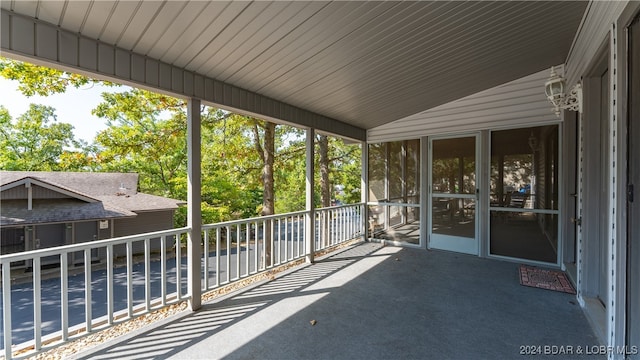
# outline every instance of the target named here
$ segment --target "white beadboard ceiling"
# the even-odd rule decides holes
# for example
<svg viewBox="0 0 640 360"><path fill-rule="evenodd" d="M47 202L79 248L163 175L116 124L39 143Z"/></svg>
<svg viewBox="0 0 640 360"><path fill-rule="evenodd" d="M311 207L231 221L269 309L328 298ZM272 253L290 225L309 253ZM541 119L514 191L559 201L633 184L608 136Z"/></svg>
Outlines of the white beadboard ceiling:
<svg viewBox="0 0 640 360"><path fill-rule="evenodd" d="M41 20L66 30L218 80L365 129L370 129L539 71L564 62L587 5L585 1L425 1L407 2L385 1L273 1L75 1L35 1L1 0L1 7L5 10Z"/></svg>

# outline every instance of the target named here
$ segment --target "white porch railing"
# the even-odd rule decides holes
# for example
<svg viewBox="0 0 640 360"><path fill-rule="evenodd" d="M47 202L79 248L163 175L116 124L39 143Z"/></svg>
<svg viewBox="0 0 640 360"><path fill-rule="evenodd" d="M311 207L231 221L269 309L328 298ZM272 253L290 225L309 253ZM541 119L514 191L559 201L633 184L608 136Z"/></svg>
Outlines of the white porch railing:
<svg viewBox="0 0 640 360"><path fill-rule="evenodd" d="M307 255L304 233L306 211L302 211L207 225L203 225L204 239L204 252L203 265L203 290L207 291L268 269L300 259ZM363 223L361 218L362 206L357 204L315 210L316 232L314 249L318 251L344 242L362 236Z"/></svg>
<svg viewBox="0 0 640 360"><path fill-rule="evenodd" d="M175 229L0 256L0 266L2 273L2 336L5 359L11 359L17 351L21 353L16 357L30 356L92 332L190 298L187 294L186 250L182 242L190 228ZM203 226L202 291L208 291L283 264L297 260L307 255L304 227L306 211L206 225ZM363 204L356 204L315 210L315 251L322 250L364 235ZM31 265L32 276L18 275L15 269L12 277L12 264L21 263ZM59 259L53 270L42 269L45 257L48 262ZM97 251L102 261L92 264ZM79 267L72 264L78 258L83 262Z"/></svg>

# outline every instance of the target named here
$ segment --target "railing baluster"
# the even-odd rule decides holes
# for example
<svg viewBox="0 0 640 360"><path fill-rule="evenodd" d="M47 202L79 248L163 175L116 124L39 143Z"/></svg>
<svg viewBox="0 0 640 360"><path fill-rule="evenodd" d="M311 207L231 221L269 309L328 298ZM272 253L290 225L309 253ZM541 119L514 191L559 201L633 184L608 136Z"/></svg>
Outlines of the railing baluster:
<svg viewBox="0 0 640 360"><path fill-rule="evenodd" d="M236 227L236 257L235 255L236 261L236 279L240 279L241 277L241 238L242 240L241 233L241 226L239 223Z"/></svg>
<svg viewBox="0 0 640 360"><path fill-rule="evenodd" d="M133 278L132 274L133 270L132 251L132 242L127 242L126 246L126 250L127 284L127 313L129 318L133 317Z"/></svg>
<svg viewBox="0 0 640 360"><path fill-rule="evenodd" d="M251 223L247 223L246 226L246 255L245 253L246 258L245 267L246 273L245 271L246 276L249 276L250 272L250 249L251 229Z"/></svg>
<svg viewBox="0 0 640 360"><path fill-rule="evenodd" d="M108 324L112 326L114 319L114 281L113 270L114 264L113 245L109 244L106 248L107 265L106 269L107 277L107 310Z"/></svg>
<svg viewBox="0 0 640 360"><path fill-rule="evenodd" d="M84 263L85 285L85 328L87 332L92 331L92 295L91 288L92 284L91 267L91 249L84 249Z"/></svg>
<svg viewBox="0 0 640 360"><path fill-rule="evenodd" d="M160 299L156 299L165 307L172 297L168 296L167 264L169 241L175 241L176 287L177 301L183 299L182 280L183 282L181 239L187 228L172 230L98 241L94 243L66 245L62 250L52 249L35 250L33 254L2 256L2 287L5 310L11 306L11 262L33 259L33 292L34 348L38 352L42 347L43 333L41 329L42 315L42 258L46 256L60 256L60 298L61 336L63 341L69 341L69 306L68 263L71 254L83 252L84 268L85 330L90 333L93 329L92 296L92 252L100 248L106 248L106 323L112 326L115 322L115 268L116 257L115 246L126 246L126 312L129 318L134 317L134 278L143 274L134 275L134 244L144 242L144 303L144 312L152 311L152 286L151 251L153 238L159 238L161 251L160 260ZM204 268L202 274L206 277L201 290L209 290L213 282L210 278L212 263L210 256L212 238L216 235L215 254L216 287L291 261L306 255L306 249L303 217L306 212L297 212L204 226ZM312 236L318 250L347 240L360 230L362 223L358 215L363 205L356 207L347 206L336 208L318 209L313 223L320 225ZM5 330L3 337L8 346L5 352L10 358L12 337L11 310L4 311L3 323ZM222 230L226 235L226 259L222 258L223 235ZM224 259L227 275L223 282L220 269ZM271 251L270 258L266 260L267 250ZM235 241L235 257L231 256ZM168 236L174 236L173 240L168 240ZM235 260L235 266L230 265ZM232 275L232 269L237 273Z"/></svg>
<svg viewBox="0 0 640 360"><path fill-rule="evenodd" d="M301 247L302 241L302 235L303 229L301 229L301 218L298 214L297 219L297 257L301 257L302 255Z"/></svg>
<svg viewBox="0 0 640 360"><path fill-rule="evenodd" d="M260 270L262 270L266 269L267 264L266 263L266 250L267 246L266 245L266 241L268 236L267 231L266 220L262 220L262 233L263 233L261 245L261 255L260 253L261 263Z"/></svg>
<svg viewBox="0 0 640 360"><path fill-rule="evenodd" d="M180 300L182 297L182 291L181 284L182 280L181 265L181 234L175 234L176 252L176 266L175 264L176 270L176 291L177 299L175 300Z"/></svg>
<svg viewBox="0 0 640 360"><path fill-rule="evenodd" d="M282 229L282 225L281 218L278 218L277 221L277 262L276 260L276 256L272 255L273 259L272 264L276 265L281 263L281 253L282 233L281 235Z"/></svg>
<svg viewBox="0 0 640 360"><path fill-rule="evenodd" d="M322 244L322 249L326 248L331 241L331 225L332 227L331 220L331 210L322 212L323 216L323 220L325 224L324 227L324 232L325 232Z"/></svg>
<svg viewBox="0 0 640 360"><path fill-rule="evenodd" d="M151 308L151 279L150 256L150 239L145 237L144 241L144 245L145 277L145 307L148 312Z"/></svg>
<svg viewBox="0 0 640 360"><path fill-rule="evenodd" d="M41 258L36 256L33 260L32 268L33 272L33 310L34 332L34 346L36 351L40 351L41 347L41 279Z"/></svg>
<svg viewBox="0 0 640 360"><path fill-rule="evenodd" d="M114 324L115 303L114 298L115 276L115 256L114 246L119 245L126 247L127 308L129 317L133 316L133 281L134 273L133 243L144 241L145 291L146 313L151 310L152 299L151 238L160 238L162 251L161 258L161 274L163 285L162 295L163 305L167 302L166 258L167 236L176 236L178 259L180 259L179 235L183 233L183 229L178 230L157 232L146 235L134 235L120 238L100 240L96 242L66 245L59 248L48 248L13 254L2 255L0 266L2 271L0 287L2 291L3 313L1 338L7 345L0 356L9 359L13 356L13 351L20 351L26 348L12 346L13 332L11 299L12 295L11 264L20 261L28 261L32 269L32 293L29 306L33 308L32 318L33 322L33 340L29 343L33 351L39 352L44 348L43 343L50 336L43 329L43 318L46 314L43 306L46 295L42 275L43 259L47 257L58 257L60 265L59 275L60 301L59 309L60 339L63 343L69 340L69 326L72 316L69 312L69 260L82 253L84 277L84 321L80 320L80 325L84 325L84 334L94 331L93 294L93 281L92 254L101 248L105 248L106 276L106 311L104 319L105 323L110 326ZM78 324L75 315L80 314L73 314L74 324ZM182 282L178 274L178 285ZM178 271L182 270L178 264Z"/></svg>
<svg viewBox="0 0 640 360"><path fill-rule="evenodd" d="M167 294L167 284L166 286L167 278L167 273L166 254L167 250L166 241L166 236L163 235L161 238L161 265L160 263L161 269L161 302L162 306L165 306L167 302L166 300Z"/></svg>
<svg viewBox="0 0 640 360"><path fill-rule="evenodd" d="M204 265L203 274L204 278L203 290L205 291L209 289L209 236L209 232L208 230L204 230L204 249L203 254L204 258L204 262L203 267Z"/></svg>
<svg viewBox="0 0 640 360"><path fill-rule="evenodd" d="M270 224L270 238L269 236L270 244L270 250L269 267L273 267L275 263L274 249L275 247L275 222L273 218L269 220Z"/></svg>
<svg viewBox="0 0 640 360"><path fill-rule="evenodd" d="M220 268L221 268L220 260L221 258L220 251L221 253L221 243L220 245L221 237L221 228L217 226L216 231L216 287L220 286L221 284Z"/></svg>
<svg viewBox="0 0 640 360"><path fill-rule="evenodd" d="M345 235L345 228L344 224L345 224L344 212L344 208L339 208L341 209L337 210L338 216L337 220L339 228L339 235L336 240L336 244L337 244L341 243L344 239Z"/></svg>
<svg viewBox="0 0 640 360"><path fill-rule="evenodd" d="M11 262L7 261L7 262L2 263L2 286L3 308L3 330L4 334L3 338L4 342L4 353L5 359L11 359L12 355L12 325L11 314L12 310L11 301Z"/></svg>
<svg viewBox="0 0 640 360"><path fill-rule="evenodd" d="M285 217L285 229L284 252L284 260L285 262L289 261L289 229L290 219L289 217Z"/></svg>
<svg viewBox="0 0 640 360"><path fill-rule="evenodd" d="M69 316L68 309L68 259L66 254L62 254L60 258L61 262L60 271L61 293L61 323L62 341L68 341L68 320Z"/></svg>
<svg viewBox="0 0 640 360"><path fill-rule="evenodd" d="M225 265L226 273L226 281L227 283L231 281L230 266L230 261L231 239L231 235L230 226L226 226L226 261Z"/></svg>
<svg viewBox="0 0 640 360"><path fill-rule="evenodd" d="M258 258L259 250L259 222L257 221L253 224L255 225L254 242L254 272L252 273L257 273L259 270L259 256Z"/></svg>

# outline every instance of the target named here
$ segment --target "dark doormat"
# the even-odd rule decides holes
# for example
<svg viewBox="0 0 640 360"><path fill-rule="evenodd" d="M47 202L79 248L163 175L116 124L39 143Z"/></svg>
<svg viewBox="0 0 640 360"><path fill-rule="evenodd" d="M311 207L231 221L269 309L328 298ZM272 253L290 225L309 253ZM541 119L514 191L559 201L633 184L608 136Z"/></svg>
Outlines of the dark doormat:
<svg viewBox="0 0 640 360"><path fill-rule="evenodd" d="M520 284L524 286L534 287L544 289L563 292L571 294L577 294L571 283L564 272L557 270L553 270L543 269L535 267L523 265L520 265L519 270Z"/></svg>

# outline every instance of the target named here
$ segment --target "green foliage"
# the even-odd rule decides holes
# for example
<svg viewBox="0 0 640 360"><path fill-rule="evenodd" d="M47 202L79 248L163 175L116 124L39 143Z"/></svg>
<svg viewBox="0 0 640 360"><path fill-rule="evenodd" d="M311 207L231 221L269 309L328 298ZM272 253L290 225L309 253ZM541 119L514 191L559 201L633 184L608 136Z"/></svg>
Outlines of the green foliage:
<svg viewBox="0 0 640 360"><path fill-rule="evenodd" d="M109 82L99 80L91 79L81 75L62 71L32 64L0 57L0 76L12 80L17 80L20 84L18 87L22 94L28 97L35 95L45 96L57 93L64 93L69 86L79 88L82 86L90 86L96 83L100 83L107 86L117 86Z"/></svg>
<svg viewBox="0 0 640 360"><path fill-rule="evenodd" d="M103 101L91 112L106 121L109 127L97 134L94 144L89 145L74 139L71 125L57 122L54 109L44 106L34 105L14 123L6 108L0 108L0 143L5 150L0 155L0 168L8 170L55 170L137 172L139 176L139 191L184 200L187 196L187 167L186 104L184 100L139 89L132 89L122 92L106 92L102 94ZM257 216L270 207L278 213L303 210L305 206L305 150L304 131L290 126L270 124L265 121L204 106L201 108L202 200L201 204L203 223L210 223ZM90 86L95 83L112 84L78 75L21 62L0 58L0 76L20 82L19 89L26 96L51 94L64 92L68 87ZM330 173L332 198L346 203L360 201L360 146L346 146L340 139L330 138L328 166ZM176 211L176 226L186 226L186 207ZM320 192L316 191L316 205L320 205Z"/></svg>
<svg viewBox="0 0 640 360"><path fill-rule="evenodd" d="M94 110L93 114L106 119L110 127L98 133L95 140L100 149L100 166L104 171L139 172L139 191L180 199L186 199L186 189L180 192L180 182L186 181L186 117L183 103L176 99L138 89L133 89L122 93L103 93L103 102ZM161 117L163 109L169 111L169 118Z"/></svg>
<svg viewBox="0 0 640 360"><path fill-rule="evenodd" d="M0 169L7 170L52 171L85 169L91 161L87 152L83 149L87 145L74 139L73 126L66 123L58 123L54 108L42 105L30 104L29 109L14 122L5 107L0 107L0 148L4 149L0 156Z"/></svg>

